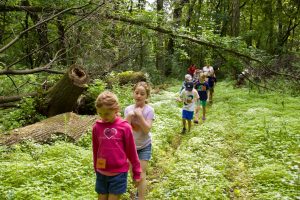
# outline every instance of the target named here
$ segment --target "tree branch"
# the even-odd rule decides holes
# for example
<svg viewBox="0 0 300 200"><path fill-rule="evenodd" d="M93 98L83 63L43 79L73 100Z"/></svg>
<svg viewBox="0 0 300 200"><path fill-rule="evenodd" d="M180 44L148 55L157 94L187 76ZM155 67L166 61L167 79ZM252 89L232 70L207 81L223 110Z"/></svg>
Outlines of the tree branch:
<svg viewBox="0 0 300 200"><path fill-rule="evenodd" d="M35 96L38 94L35 92L32 93L19 95L11 96L0 96L0 104L11 102L13 102L21 100L24 97Z"/></svg>
<svg viewBox="0 0 300 200"><path fill-rule="evenodd" d="M254 82L247 76L243 74L243 75L248 81L254 85L256 85L258 87L273 91L277 91L276 90L266 87L262 85L258 84Z"/></svg>
<svg viewBox="0 0 300 200"><path fill-rule="evenodd" d="M25 30L20 33L11 41L6 45L0 49L0 53L1 53L7 49L20 39L22 35L28 32L38 26L40 26L40 25L45 23L62 14L71 10L75 9L79 9L87 6L91 4L92 3L87 3L89 4L86 4L82 6L78 7L74 7L66 9L54 15L43 21L39 22L33 26L32 26Z"/></svg>
<svg viewBox="0 0 300 200"><path fill-rule="evenodd" d="M5 68L9 69L12 66L18 63L27 57L39 51L53 43L59 39L59 37L58 37L44 45L38 49L37 49L26 55L14 62L10 64ZM103 3L99 5L94 9L81 18L75 21L69 25L65 28L65 33L67 33L70 28L79 22L88 17L99 8L103 5L105 4Z"/></svg>
<svg viewBox="0 0 300 200"><path fill-rule="evenodd" d="M233 54L237 56L242 57L261 63L261 61L248 55L235 51L236 50L226 48L213 43L200 40L196 38L185 35L175 33L171 30L168 30L161 27L148 24L146 23L148 22L140 21L136 20L127 18L122 16L114 16L107 13L106 12L105 18L114 20L119 21L125 22L131 24L145 27L145 28L159 32L170 35L171 36L184 39L192 42L212 48L220 49L229 53Z"/></svg>

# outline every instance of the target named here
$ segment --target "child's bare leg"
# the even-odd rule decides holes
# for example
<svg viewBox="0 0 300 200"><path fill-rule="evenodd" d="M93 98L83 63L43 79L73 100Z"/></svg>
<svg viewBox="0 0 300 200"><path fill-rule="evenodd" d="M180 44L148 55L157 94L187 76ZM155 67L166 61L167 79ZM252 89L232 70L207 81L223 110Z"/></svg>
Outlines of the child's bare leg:
<svg viewBox="0 0 300 200"><path fill-rule="evenodd" d="M188 120L188 131L190 131L191 127L191 120Z"/></svg>
<svg viewBox="0 0 300 200"><path fill-rule="evenodd" d="M198 121L199 120L199 116L200 106L197 106L195 110L195 120L193 121Z"/></svg>
<svg viewBox="0 0 300 200"><path fill-rule="evenodd" d="M209 90L209 102L211 103L213 100L213 95L214 91L213 88L210 92Z"/></svg>
<svg viewBox="0 0 300 200"><path fill-rule="evenodd" d="M146 189L147 185L146 176L146 171L148 163L148 161L144 160L140 160L141 167L142 169L141 178L141 182L139 183L138 190L138 199L140 200L144 200L146 195Z"/></svg>
<svg viewBox="0 0 300 200"><path fill-rule="evenodd" d="M108 194L99 194L98 196L98 200L108 200Z"/></svg>
<svg viewBox="0 0 300 200"><path fill-rule="evenodd" d="M202 119L206 119L206 106L204 106L202 107L203 115Z"/></svg>
<svg viewBox="0 0 300 200"><path fill-rule="evenodd" d="M208 95L207 102L211 101L210 100L210 90L207 90L207 97Z"/></svg>
<svg viewBox="0 0 300 200"><path fill-rule="evenodd" d="M182 119L183 127L185 130L186 128L186 119Z"/></svg>
<svg viewBox="0 0 300 200"><path fill-rule="evenodd" d="M111 194L108 195L108 200L119 200L121 195Z"/></svg>

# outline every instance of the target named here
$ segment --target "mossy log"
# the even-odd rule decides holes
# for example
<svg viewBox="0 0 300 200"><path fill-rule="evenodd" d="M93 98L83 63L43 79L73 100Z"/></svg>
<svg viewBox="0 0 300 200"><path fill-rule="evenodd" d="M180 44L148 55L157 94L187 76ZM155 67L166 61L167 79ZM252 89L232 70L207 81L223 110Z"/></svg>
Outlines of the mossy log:
<svg viewBox="0 0 300 200"><path fill-rule="evenodd" d="M76 141L89 130L91 130L92 126L97 119L97 115L87 116L83 116L70 112L58 115L57 115L28 126L12 130L5 134L0 134L0 145L10 145L18 143L24 141L29 140L33 140L40 143L46 143L52 140L53 136L61 135L65 137L70 141Z"/></svg>
<svg viewBox="0 0 300 200"><path fill-rule="evenodd" d="M42 106L41 112L48 117L63 113L72 111L76 104L78 98L88 86L87 84L89 79L87 74L81 66L77 65L71 65L66 74L52 87L48 90L44 98L44 102L42 102Z"/></svg>

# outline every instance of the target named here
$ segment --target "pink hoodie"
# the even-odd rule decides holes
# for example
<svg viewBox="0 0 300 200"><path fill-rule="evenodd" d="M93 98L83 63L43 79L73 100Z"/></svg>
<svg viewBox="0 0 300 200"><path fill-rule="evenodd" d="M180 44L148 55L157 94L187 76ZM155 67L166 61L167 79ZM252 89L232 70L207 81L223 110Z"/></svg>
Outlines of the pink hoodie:
<svg viewBox="0 0 300 200"><path fill-rule="evenodd" d="M117 173L128 172L129 168L128 159L132 165L133 177L135 180L140 179L141 169L135 145L131 127L128 122L124 120L120 117L116 117L115 121L113 123L105 122L97 120L93 127L92 136L93 151L93 155L94 169L99 172L101 171L111 173ZM97 159L98 161L98 169L97 166Z"/></svg>

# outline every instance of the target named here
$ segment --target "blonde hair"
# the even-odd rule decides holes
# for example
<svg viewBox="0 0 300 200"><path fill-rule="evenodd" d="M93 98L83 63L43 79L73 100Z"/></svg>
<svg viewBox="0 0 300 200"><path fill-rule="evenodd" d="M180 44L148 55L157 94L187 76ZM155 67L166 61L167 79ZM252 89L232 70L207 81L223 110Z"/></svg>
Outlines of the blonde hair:
<svg viewBox="0 0 300 200"><path fill-rule="evenodd" d="M100 93L95 102L95 107L98 108L105 107L110 109L119 111L120 109L120 108L117 96L113 93L109 91L105 91L101 93Z"/></svg>
<svg viewBox="0 0 300 200"><path fill-rule="evenodd" d="M201 81L205 80L206 76L206 73L200 73L199 76L199 80Z"/></svg>

